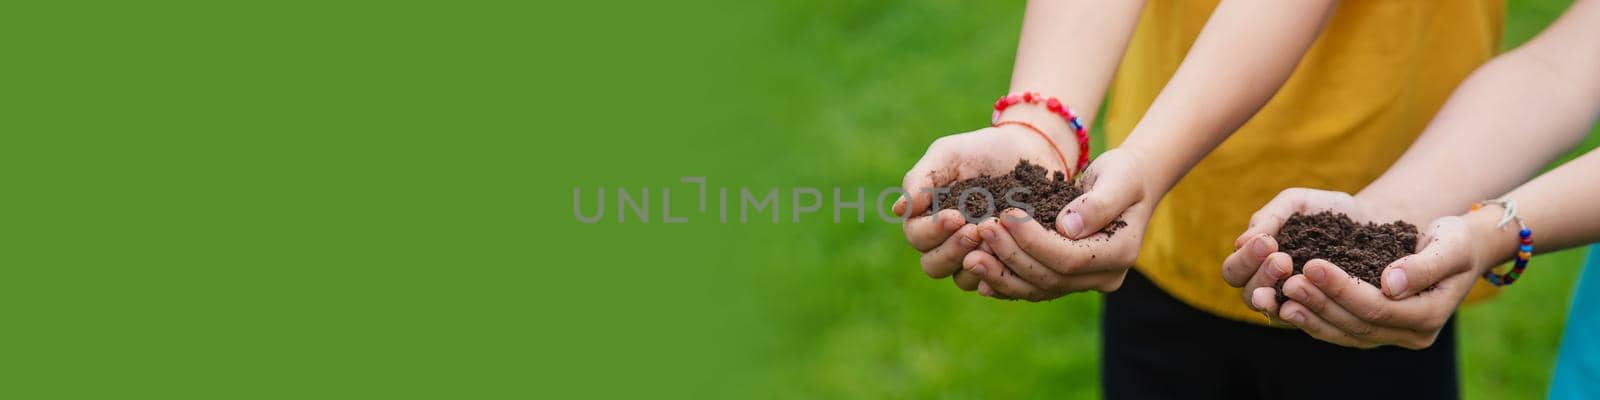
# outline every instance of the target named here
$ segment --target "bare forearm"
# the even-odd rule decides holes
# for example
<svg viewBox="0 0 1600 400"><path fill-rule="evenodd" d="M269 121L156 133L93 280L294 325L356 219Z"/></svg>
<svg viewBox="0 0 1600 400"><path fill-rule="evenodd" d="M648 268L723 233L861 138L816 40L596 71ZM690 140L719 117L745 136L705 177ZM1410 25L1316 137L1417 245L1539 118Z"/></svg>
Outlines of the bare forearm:
<svg viewBox="0 0 1600 400"><path fill-rule="evenodd" d="M1583 156L1535 179L1505 195L1517 203L1518 213L1533 232L1538 251L1545 252L1567 248L1600 240L1600 206L1593 200L1600 195L1600 179L1595 178L1600 172L1600 151L1592 151ZM1479 267L1487 267L1509 261L1517 247L1516 224L1511 222L1504 229L1492 226L1504 210L1497 207L1487 207L1471 214L1469 221L1475 221L1474 240L1478 245Z"/></svg>
<svg viewBox="0 0 1600 400"><path fill-rule="evenodd" d="M1102 102L1110 81L1121 60L1139 17L1144 1L1071 0L1067 1L1029 1L1011 82L1012 91L1036 91L1057 96L1065 103L1078 110L1086 120L1092 118Z"/></svg>
<svg viewBox="0 0 1600 400"><path fill-rule="evenodd" d="M1130 135L1123 147L1133 149L1155 166L1155 189L1163 192L1171 187L1182 175L1246 121L1267 102L1290 76L1303 55L1314 41L1337 2L1333 0L1299 1L1253 0L1225 0L1217 7L1177 72Z"/></svg>
<svg viewBox="0 0 1600 400"><path fill-rule="evenodd" d="M1011 92L1032 91L1056 97L1079 114L1086 124L1091 124L1103 100L1111 79L1124 53L1145 1L1062 0L1058 1L1030 1L1027 6L1011 82ZM1012 107L1001 118L1027 120L1056 136L1057 142L1069 156L1076 156L1075 139L1064 121L1037 107Z"/></svg>
<svg viewBox="0 0 1600 400"><path fill-rule="evenodd" d="M1558 22L1531 42L1486 64L1465 80L1411 148L1381 177L1357 196L1397 211L1396 217L1419 223L1460 212L1467 203L1497 196L1525 181L1552 159L1575 144L1588 132L1600 108L1600 47L1590 39L1600 34L1600 3L1588 0L1573 6Z"/></svg>

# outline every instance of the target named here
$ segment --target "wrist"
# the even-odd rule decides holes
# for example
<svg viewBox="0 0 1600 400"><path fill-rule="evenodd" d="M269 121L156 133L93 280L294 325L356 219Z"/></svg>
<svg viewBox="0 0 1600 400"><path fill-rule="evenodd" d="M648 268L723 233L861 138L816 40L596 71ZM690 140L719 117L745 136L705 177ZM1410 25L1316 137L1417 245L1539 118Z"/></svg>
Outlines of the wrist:
<svg viewBox="0 0 1600 400"><path fill-rule="evenodd" d="M1019 121L1028 123L1038 128L1051 138L1057 149L1072 160L1078 155L1076 135L1071 126L1066 120L1058 115L1047 110L1044 106L1032 104L1019 104L1008 108L999 115L998 121Z"/></svg>
<svg viewBox="0 0 1600 400"><path fill-rule="evenodd" d="M1147 194L1158 198L1163 196L1174 186L1184 173L1185 169L1167 161L1171 161L1171 156L1164 154L1159 146L1147 146L1133 141L1130 134L1130 140L1115 148L1107 149L1107 153L1114 151L1127 154L1127 157L1134 159L1147 174L1143 187Z"/></svg>
<svg viewBox="0 0 1600 400"><path fill-rule="evenodd" d="M1470 243L1473 250L1472 259L1474 272L1480 274L1489 269L1509 261L1516 252L1520 243L1517 228L1511 223L1502 228L1497 226L1502 213L1498 208L1491 207L1470 212L1464 216L1470 239Z"/></svg>
<svg viewBox="0 0 1600 400"><path fill-rule="evenodd" d="M999 114L997 121L1018 121L1026 123L1036 128L1053 142L1054 149L1065 158L1065 162L1069 164L1061 166L1063 170L1074 176L1081 172L1073 162L1078 159L1080 151L1077 136L1069 123L1062 117L1049 111L1043 105L1027 104L1019 104L1007 108ZM1033 134L1029 134L1030 138L1023 138L1019 136L1018 140L1029 140L1036 141L1043 145L1048 145L1045 141Z"/></svg>

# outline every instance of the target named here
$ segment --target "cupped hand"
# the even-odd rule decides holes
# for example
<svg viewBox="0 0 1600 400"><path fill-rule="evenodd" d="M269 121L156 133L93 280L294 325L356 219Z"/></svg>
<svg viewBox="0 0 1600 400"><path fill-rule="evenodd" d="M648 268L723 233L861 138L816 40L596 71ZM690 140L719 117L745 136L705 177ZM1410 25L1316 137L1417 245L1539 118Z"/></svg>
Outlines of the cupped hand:
<svg viewBox="0 0 1600 400"><path fill-rule="evenodd" d="M1289 217L1297 213L1309 214L1324 211L1344 213L1355 221L1385 221L1394 214L1382 206L1370 204L1343 192L1298 188L1291 188L1281 192L1253 215L1246 230L1235 241L1235 251L1225 259L1222 268L1223 279L1231 286L1243 288L1241 295L1245 304L1269 318L1275 324L1284 325L1288 324L1278 319L1277 285L1292 275L1292 260L1288 254L1279 251L1275 236Z"/></svg>
<svg viewBox="0 0 1600 400"><path fill-rule="evenodd" d="M984 245L975 223L984 216L964 216L958 210L948 209L924 216L931 207L933 189L949 185L955 181L986 175L999 175L1008 172L1022 159L1052 170L1063 170L1060 159L1038 134L1020 126L1008 125L942 137L934 141L923 156L905 175L902 185L907 194L894 204L894 212L901 216L907 216L903 228L907 241L921 254L921 267L928 276L936 279L953 276L957 286L969 291L977 289L979 283L976 276L962 271L962 260L971 252ZM1073 149L1067 155L1076 156Z"/></svg>
<svg viewBox="0 0 1600 400"><path fill-rule="evenodd" d="M1086 170L1080 182L1087 191L1062 209L1054 226L1047 228L1034 221L1020 210L1009 210L999 218L982 222L976 228L990 250L968 252L962 264L965 270L980 278L979 287L980 294L1004 299L1049 300L1074 292L1092 290L1108 292L1118 289L1137 256L1147 223L1162 193L1149 184L1149 176L1139 155L1129 151L1114 149L1101 155ZM1120 220L1124 225L1111 234L1102 232L1103 228Z"/></svg>
<svg viewBox="0 0 1600 400"><path fill-rule="evenodd" d="M1451 216L1435 220L1425 232L1416 254L1398 259L1386 268L1382 278L1383 290L1361 282L1325 260L1311 260L1303 268L1303 274L1288 278L1282 289L1289 299L1278 311L1277 316L1318 339L1348 347L1369 348L1385 345L1396 345L1411 349L1429 348L1487 265L1476 260L1467 223L1460 217Z"/></svg>

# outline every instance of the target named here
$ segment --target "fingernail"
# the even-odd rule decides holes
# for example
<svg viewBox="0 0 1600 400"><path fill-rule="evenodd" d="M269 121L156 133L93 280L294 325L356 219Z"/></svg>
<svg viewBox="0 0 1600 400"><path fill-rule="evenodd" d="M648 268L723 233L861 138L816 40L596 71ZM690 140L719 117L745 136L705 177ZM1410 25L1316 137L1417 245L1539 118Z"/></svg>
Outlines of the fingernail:
<svg viewBox="0 0 1600 400"><path fill-rule="evenodd" d="M980 234L985 241L991 241L995 239L996 235L993 231L993 228L986 227L980 229Z"/></svg>
<svg viewBox="0 0 1600 400"><path fill-rule="evenodd" d="M1083 227L1084 223L1081 215L1075 212L1068 212L1067 215L1061 218L1061 225L1068 237L1076 238Z"/></svg>
<svg viewBox="0 0 1600 400"><path fill-rule="evenodd" d="M1391 268L1385 272L1382 279L1383 289L1389 296L1393 297L1401 295L1407 289L1407 277L1404 271L1398 268Z"/></svg>
<svg viewBox="0 0 1600 400"><path fill-rule="evenodd" d="M961 222L958 218L946 218L941 222L946 229L955 229L960 226Z"/></svg>
<svg viewBox="0 0 1600 400"><path fill-rule="evenodd" d="M1269 260L1263 264L1263 265L1269 278L1275 281L1284 279L1286 277L1284 271L1275 263L1273 263Z"/></svg>
<svg viewBox="0 0 1600 400"><path fill-rule="evenodd" d="M980 275L985 273L986 269L983 264L977 264L972 267L972 272L973 272Z"/></svg>
<svg viewBox="0 0 1600 400"><path fill-rule="evenodd" d="M906 211L906 197L902 194L893 205L892 208L893 211L896 216L902 216Z"/></svg>
<svg viewBox="0 0 1600 400"><path fill-rule="evenodd" d="M1252 240L1251 246L1251 250L1254 257L1257 258L1265 257L1270 250L1264 235Z"/></svg>
<svg viewBox="0 0 1600 400"><path fill-rule="evenodd" d="M1303 312L1296 312L1291 314L1289 320L1297 324L1302 324L1307 320Z"/></svg>
<svg viewBox="0 0 1600 400"><path fill-rule="evenodd" d="M1028 217L1027 213L1025 211L1018 209L1012 209L1007 212L1007 215L1016 220L1024 219Z"/></svg>
<svg viewBox="0 0 1600 400"><path fill-rule="evenodd" d="M1316 268L1305 268L1304 273L1314 284L1321 285L1325 283L1326 275L1326 271L1321 267Z"/></svg>
<svg viewBox="0 0 1600 400"><path fill-rule="evenodd" d="M1290 298L1299 301L1304 301L1308 297L1305 289L1301 287L1285 287L1284 290L1285 295Z"/></svg>

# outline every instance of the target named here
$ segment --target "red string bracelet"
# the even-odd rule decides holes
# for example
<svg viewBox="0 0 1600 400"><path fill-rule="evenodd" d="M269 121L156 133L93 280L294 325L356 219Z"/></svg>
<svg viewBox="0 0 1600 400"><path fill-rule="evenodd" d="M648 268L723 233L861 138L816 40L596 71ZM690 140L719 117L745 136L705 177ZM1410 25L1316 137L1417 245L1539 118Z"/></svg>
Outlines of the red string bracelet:
<svg viewBox="0 0 1600 400"><path fill-rule="evenodd" d="M1016 104L1022 103L1035 104L1044 103L1047 110L1060 116L1067 122L1076 135L1079 152L1076 168L1073 173L1080 172L1087 166L1089 159L1089 139L1088 130L1076 114L1054 97L1046 97L1034 92L1009 93L999 98L994 105L994 110L991 121L992 125L997 127L1002 125L999 116L1006 109ZM1043 131L1030 124L1026 126L1045 136L1059 156L1063 156L1060 151Z"/></svg>
<svg viewBox="0 0 1600 400"><path fill-rule="evenodd" d="M1070 166L1065 157L1051 137L1042 130L1030 123L1022 121L1009 120L995 123L991 126L997 127L1009 125L1016 125L1021 126L1036 133L1046 141L1057 156L1063 168L1067 168ZM1069 179L1073 175L1071 171L1067 171Z"/></svg>

